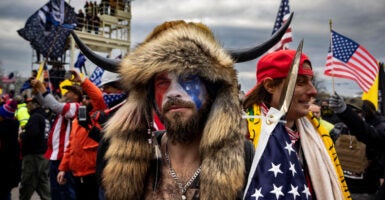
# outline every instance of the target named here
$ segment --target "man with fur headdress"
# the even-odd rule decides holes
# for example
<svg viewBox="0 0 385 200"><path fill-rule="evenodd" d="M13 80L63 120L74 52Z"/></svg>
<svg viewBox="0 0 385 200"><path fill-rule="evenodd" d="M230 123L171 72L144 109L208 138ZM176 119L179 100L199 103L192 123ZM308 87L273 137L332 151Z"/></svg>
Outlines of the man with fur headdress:
<svg viewBox="0 0 385 200"><path fill-rule="evenodd" d="M251 143L245 140L245 126L242 122L241 116L242 112L238 95L237 73L233 66L234 61L215 39L212 33L205 25L197 23L187 23L183 21L174 21L165 23L155 28L145 41L141 44L123 60L120 66L120 71L123 85L130 94L127 101L107 123L105 137L110 143L105 156L107 163L102 174L105 193L107 199L234 199L241 198L247 172L253 156L253 148ZM151 132L153 109L160 116L166 128L166 133L155 134Z"/></svg>

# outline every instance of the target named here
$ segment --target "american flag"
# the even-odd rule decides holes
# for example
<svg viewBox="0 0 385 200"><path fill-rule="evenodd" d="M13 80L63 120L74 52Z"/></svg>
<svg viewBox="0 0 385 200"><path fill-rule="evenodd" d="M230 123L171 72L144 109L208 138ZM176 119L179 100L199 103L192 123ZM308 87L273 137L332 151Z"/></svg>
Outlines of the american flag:
<svg viewBox="0 0 385 200"><path fill-rule="evenodd" d="M272 33L273 34L286 22L290 15L290 13L289 0L282 0L277 14L276 19ZM292 32L291 25L290 25L283 36L280 41L269 50L269 52L272 52L284 49L288 49L288 43L292 42Z"/></svg>
<svg viewBox="0 0 385 200"><path fill-rule="evenodd" d="M103 93L103 98L105 102L109 108L113 106L117 102L127 97L128 96L124 93Z"/></svg>
<svg viewBox="0 0 385 200"><path fill-rule="evenodd" d="M298 199L311 199L311 193L306 181L305 175L300 164L292 143L283 124L279 122L268 139L266 147L263 150L262 156L256 162L255 158L250 172L249 179L245 192L244 199L249 200L261 200ZM257 144L260 145L261 141Z"/></svg>
<svg viewBox="0 0 385 200"><path fill-rule="evenodd" d="M350 39L332 30L332 39L331 46L328 53L325 72L324 73L325 75L349 79L355 81L364 92L367 92L373 84L379 69L378 64L375 58L362 46Z"/></svg>

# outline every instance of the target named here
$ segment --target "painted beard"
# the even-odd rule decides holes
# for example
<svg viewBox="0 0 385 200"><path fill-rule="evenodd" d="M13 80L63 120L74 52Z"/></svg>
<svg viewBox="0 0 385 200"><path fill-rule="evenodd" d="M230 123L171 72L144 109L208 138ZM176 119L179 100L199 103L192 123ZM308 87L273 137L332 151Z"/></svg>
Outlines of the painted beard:
<svg viewBox="0 0 385 200"><path fill-rule="evenodd" d="M167 135L171 141L171 142L186 143L192 142L196 138L200 137L206 122L211 105L212 104L204 104L198 112L193 112L196 113L184 121L181 113L177 112L172 114L171 118L165 117L165 113L170 110L171 106L177 105L194 109L196 111L194 104L190 102L186 102L178 99L174 99L167 102L164 106L163 112L161 118L165 126L167 131Z"/></svg>

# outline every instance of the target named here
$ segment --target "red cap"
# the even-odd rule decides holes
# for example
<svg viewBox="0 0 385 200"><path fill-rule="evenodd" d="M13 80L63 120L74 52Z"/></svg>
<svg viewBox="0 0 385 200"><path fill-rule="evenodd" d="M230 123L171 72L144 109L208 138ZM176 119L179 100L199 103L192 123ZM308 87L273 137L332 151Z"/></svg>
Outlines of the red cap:
<svg viewBox="0 0 385 200"><path fill-rule="evenodd" d="M246 96L253 92L260 83L267 78L285 78L289 71L291 65L295 56L296 50L280 50L266 55L261 58L258 62L256 69L257 84L251 90L247 92ZM309 59L306 55L302 53L299 68L298 75L308 75L313 76L313 72L312 69L303 69L303 64L306 60L310 64L311 64Z"/></svg>

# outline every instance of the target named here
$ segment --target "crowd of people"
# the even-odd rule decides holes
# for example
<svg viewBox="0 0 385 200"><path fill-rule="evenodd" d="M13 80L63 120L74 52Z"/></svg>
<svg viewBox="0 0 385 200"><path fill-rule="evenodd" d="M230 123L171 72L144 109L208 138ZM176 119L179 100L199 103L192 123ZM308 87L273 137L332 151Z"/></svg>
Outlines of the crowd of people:
<svg viewBox="0 0 385 200"><path fill-rule="evenodd" d="M385 171L384 143L385 139L385 119L370 101L349 102L335 92L326 99L316 99L317 91L313 83L314 75L310 58L304 53L300 54L298 75L288 109L282 109L282 96L291 65L297 52L293 50L282 50L265 54L256 65L256 84L251 90L241 95L233 58L215 39L210 29L203 24L172 21L157 26L146 39L123 59L117 73L105 71L100 86L96 85L76 70L71 70L73 84L62 87L59 99L39 80L31 77L32 94L24 96L3 96L0 109L0 199L11 199L10 192L12 188L19 186L20 199L30 199L33 193L37 192L41 199L252 199L326 199L330 200L351 199L385 199L384 175ZM366 166L353 168L346 158L341 146L343 135L355 136L358 142L350 143L352 150L361 142L366 162L357 162Z"/></svg>
<svg viewBox="0 0 385 200"><path fill-rule="evenodd" d="M100 132L101 127L98 122L109 115L112 109L117 109L119 103L125 99L127 95L118 84L119 78L117 74L106 72L102 78L102 82L98 87L87 78L83 76L76 70L71 70L73 85L62 86L63 95L59 98L60 94L47 89L46 85L33 77L29 81L33 91L30 96L11 96L3 95L0 110L0 122L2 130L0 147L1 151L1 186L0 199L10 199L10 190L19 185L19 193L20 199L30 199L35 191L41 199L98 199L98 185L96 181L96 155L99 141L93 139L96 131ZM85 106L85 112L86 119L78 119L81 106ZM97 110L100 115L91 117Z"/></svg>
<svg viewBox="0 0 385 200"><path fill-rule="evenodd" d="M79 9L78 12L76 16L77 23L76 24L76 30L83 31L83 27L85 29L84 30L90 33L94 31L95 35L99 33L100 21L99 14L103 14L103 10L99 10L101 9L95 0L94 2L89 1L91 2L86 1L84 7L84 14L82 9Z"/></svg>
<svg viewBox="0 0 385 200"><path fill-rule="evenodd" d="M103 15L108 15L112 16L116 15L116 10L120 10L124 11L128 6L126 5L130 2L126 0L103 0L99 3L96 2L98 1L86 1L84 5L84 11L83 13L83 9L79 9L78 12L76 16L77 21L75 29L81 31L86 31L90 33L93 32L96 34L99 34L99 30L101 22L100 16Z"/></svg>

